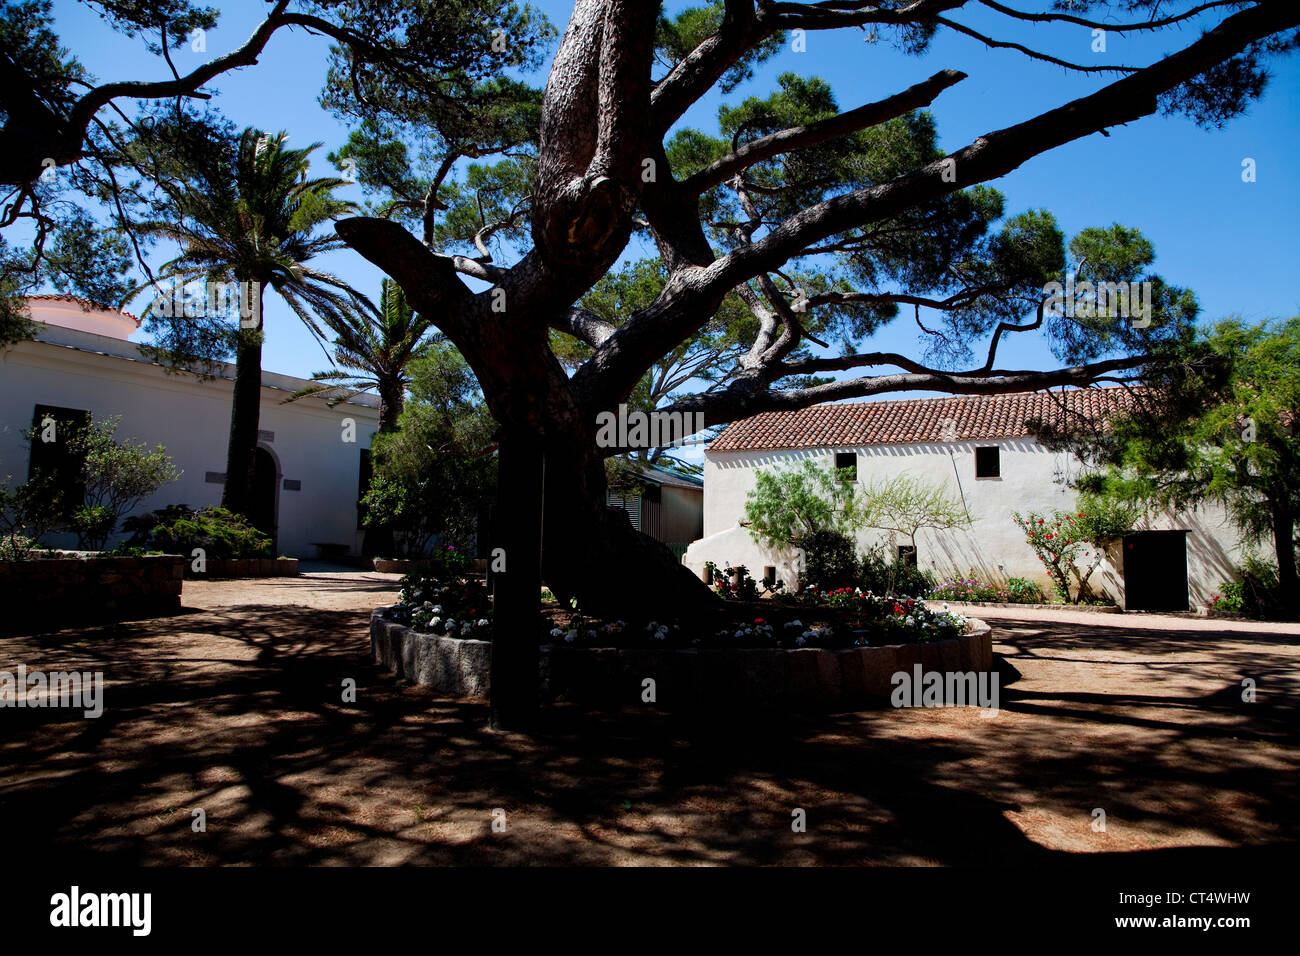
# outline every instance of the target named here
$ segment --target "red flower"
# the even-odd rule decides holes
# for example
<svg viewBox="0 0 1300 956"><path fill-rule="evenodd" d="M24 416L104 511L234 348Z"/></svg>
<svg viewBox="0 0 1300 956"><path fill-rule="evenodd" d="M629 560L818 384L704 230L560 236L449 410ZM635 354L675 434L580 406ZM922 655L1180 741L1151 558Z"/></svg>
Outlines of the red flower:
<svg viewBox="0 0 1300 956"><path fill-rule="evenodd" d="M754 619L754 623L759 624L764 623L764 619L760 617Z"/></svg>

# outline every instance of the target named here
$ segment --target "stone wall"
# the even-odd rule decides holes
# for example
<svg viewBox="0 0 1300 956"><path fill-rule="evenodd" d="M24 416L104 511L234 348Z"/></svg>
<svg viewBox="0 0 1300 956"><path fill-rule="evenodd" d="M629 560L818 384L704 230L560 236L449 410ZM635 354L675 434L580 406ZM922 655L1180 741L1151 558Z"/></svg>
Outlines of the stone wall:
<svg viewBox="0 0 1300 956"><path fill-rule="evenodd" d="M973 631L956 639L926 643L846 649L658 649L581 648L547 644L539 649L543 700L613 705L641 703L644 679L655 680L656 706L705 707L736 703L817 708L887 701L892 690L891 675L921 665L923 671L989 672L993 667L991 629L981 621L972 621ZM485 696L490 689L490 643L418 633L387 618L387 607L373 611L371 622L372 658L386 669L443 693L458 696Z"/></svg>
<svg viewBox="0 0 1300 956"><path fill-rule="evenodd" d="M0 563L0 600L4 609L0 625L6 629L36 625L51 628L170 613L179 609L186 559L172 555L140 557L68 557Z"/></svg>
<svg viewBox="0 0 1300 956"><path fill-rule="evenodd" d="M297 576L299 572L299 563L297 558L247 558L243 559L206 559L204 571L200 572L193 571L193 561L185 561L185 576L189 578L228 578Z"/></svg>

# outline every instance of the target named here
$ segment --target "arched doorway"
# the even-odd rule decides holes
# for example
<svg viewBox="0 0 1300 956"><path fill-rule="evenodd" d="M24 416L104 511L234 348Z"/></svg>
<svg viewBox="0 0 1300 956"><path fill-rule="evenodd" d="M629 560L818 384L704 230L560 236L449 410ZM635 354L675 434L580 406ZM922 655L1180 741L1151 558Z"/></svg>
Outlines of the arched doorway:
<svg viewBox="0 0 1300 956"><path fill-rule="evenodd" d="M259 446L256 450L255 457L252 493L251 513L250 517L255 527L272 538L272 548L275 549L277 535L276 518L278 486L278 468L275 459L267 449Z"/></svg>

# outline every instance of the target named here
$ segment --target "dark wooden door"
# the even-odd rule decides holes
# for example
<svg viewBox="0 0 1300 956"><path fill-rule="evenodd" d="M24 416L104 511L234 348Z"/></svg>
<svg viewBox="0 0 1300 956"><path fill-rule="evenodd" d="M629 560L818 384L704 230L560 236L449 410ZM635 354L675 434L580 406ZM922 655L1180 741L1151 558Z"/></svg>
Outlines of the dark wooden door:
<svg viewBox="0 0 1300 956"><path fill-rule="evenodd" d="M1165 611L1188 610L1189 604L1186 541L1186 531L1137 531L1123 537L1124 559L1125 607L1129 610Z"/></svg>

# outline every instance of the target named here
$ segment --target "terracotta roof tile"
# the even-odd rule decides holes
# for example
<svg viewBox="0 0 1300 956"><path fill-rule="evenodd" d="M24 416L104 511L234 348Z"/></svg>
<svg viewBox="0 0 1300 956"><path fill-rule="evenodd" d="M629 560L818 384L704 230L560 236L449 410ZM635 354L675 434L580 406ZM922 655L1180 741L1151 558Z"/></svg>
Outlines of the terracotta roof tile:
<svg viewBox="0 0 1300 956"><path fill-rule="evenodd" d="M30 294L23 297L30 301L65 301L78 303L85 311L103 311L119 313L133 320L138 328L141 324L141 320L132 313L117 309L112 306L81 297L69 294Z"/></svg>
<svg viewBox="0 0 1300 956"><path fill-rule="evenodd" d="M1132 403L1132 396L1121 386L1043 392L1032 392L884 401L869 401L815 406L797 411L768 412L730 424L708 447L707 451L739 451L951 441L965 441L1028 436L1027 420L1039 418L1049 421L1060 417L1062 402L1070 412L1103 419Z"/></svg>

